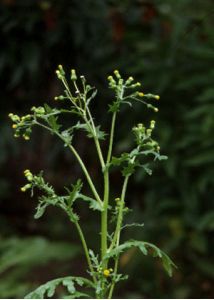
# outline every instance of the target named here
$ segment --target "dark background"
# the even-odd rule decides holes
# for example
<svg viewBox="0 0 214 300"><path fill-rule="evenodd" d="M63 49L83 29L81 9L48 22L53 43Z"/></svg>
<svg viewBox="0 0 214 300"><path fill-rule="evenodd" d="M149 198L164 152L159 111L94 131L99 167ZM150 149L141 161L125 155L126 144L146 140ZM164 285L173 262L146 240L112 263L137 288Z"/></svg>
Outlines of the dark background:
<svg viewBox="0 0 214 300"><path fill-rule="evenodd" d="M145 223L144 228L130 229L123 235L123 239L135 238L154 242L168 253L179 267L170 280L156 260L141 256L131 251L121 257L121 272L130 274L130 280L122 283L114 296L122 298L214 298L212 282L214 276L213 259L213 243L214 217L213 207L214 181L214 78L214 4L212 0L156 0L152 1L62 0L58 1L0 0L0 119L0 264L0 298L20 298L36 286L56 277L79 274L84 275L85 264L79 246L78 238L73 227L59 210L51 209L41 220L35 221L33 215L37 201L18 190L25 183L22 170L29 168L35 173L43 169L48 180L60 191L81 175L81 171L73 158L54 138L39 130L34 132L30 142L14 139L10 121L7 116L9 112L26 114L32 105L37 106L45 102L54 105L53 98L60 93L61 87L55 76L55 69L60 62L66 69L75 68L100 90L94 106L94 114L105 129L109 124L106 108L112 96L107 89L106 75L118 68L125 76L131 75L141 82L145 90L162 96L159 105L160 111L157 115L137 108L132 111L123 110L118 123L116 149L126 149L129 145L127 130L136 122L157 118L156 137L160 143L163 153L169 157L168 161L156 164L153 176L147 176L140 171L131 180L128 192L128 205L134 212L127 216L127 222L139 221ZM91 248L99 248L97 236L99 220L95 213L89 213L86 207L80 207L79 212ZM79 152L87 162L95 180L99 181L98 165L91 144L82 135L77 140ZM112 175L112 195L119 193L120 174L116 173Z"/></svg>

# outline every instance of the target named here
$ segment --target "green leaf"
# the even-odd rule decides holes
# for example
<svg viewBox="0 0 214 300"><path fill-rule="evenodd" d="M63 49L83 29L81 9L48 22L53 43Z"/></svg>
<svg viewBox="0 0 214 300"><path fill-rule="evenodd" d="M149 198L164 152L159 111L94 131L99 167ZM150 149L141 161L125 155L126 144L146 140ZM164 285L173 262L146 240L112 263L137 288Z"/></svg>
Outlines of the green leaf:
<svg viewBox="0 0 214 300"><path fill-rule="evenodd" d="M111 104L109 106L109 112L113 112L111 113L118 112L120 109L120 105L121 101L117 100L115 101Z"/></svg>
<svg viewBox="0 0 214 300"><path fill-rule="evenodd" d="M80 286L84 285L88 287L94 287L93 283L89 280L85 278L79 277L74 277L70 276L68 277L60 278L52 280L42 285L32 292L28 294L25 298L26 299L43 299L47 297L50 298L55 294L55 291L58 286L61 285L65 286L67 290L70 294L74 296L76 292L75 284L79 285Z"/></svg>
<svg viewBox="0 0 214 300"><path fill-rule="evenodd" d="M149 164L143 164L142 166L144 170L145 170L147 174L151 176L152 175L152 171L149 167Z"/></svg>
<svg viewBox="0 0 214 300"><path fill-rule="evenodd" d="M84 194L79 194L79 197L77 197L87 202L89 202L89 207L94 210L103 211L103 208L98 201L90 197L83 195Z"/></svg>
<svg viewBox="0 0 214 300"><path fill-rule="evenodd" d="M66 189L69 194L68 198L67 199L67 203L70 208L74 202L78 197L79 199L80 193L79 193L81 190L83 185L81 180L79 178L75 184L72 184L72 190L69 190L67 187Z"/></svg>
<svg viewBox="0 0 214 300"><path fill-rule="evenodd" d="M89 207L94 210L103 211L103 209L101 205L96 200L81 193L80 192L81 188L82 190L82 183L80 179L78 179L76 183L77 184L72 185L72 190L70 191L67 187L66 190L68 191L69 195L67 198L67 203L70 208L74 202L75 201L78 199L80 199L89 203Z"/></svg>
<svg viewBox="0 0 214 300"><path fill-rule="evenodd" d="M65 130L61 132L61 134L65 143L65 146L67 146L71 144L73 137L72 133L71 135L71 130Z"/></svg>
<svg viewBox="0 0 214 300"><path fill-rule="evenodd" d="M152 253L153 257L159 257L162 261L163 266L164 268L167 272L170 277L172 274L173 267L176 267L174 263L172 261L164 252L154 245L150 243L141 241L131 240L130 240L114 248L114 249L107 253L104 259L109 259L109 258L117 256L124 251L128 249L133 247L137 247L144 255L146 255L150 252L148 252L149 249Z"/></svg>
<svg viewBox="0 0 214 300"><path fill-rule="evenodd" d="M61 125L57 123L58 117L54 115L57 114L61 111L55 110L57 109L52 109L51 107L46 104L44 104L45 109L48 115L46 115L46 119L48 123L53 130L54 131L58 131L61 127Z"/></svg>
<svg viewBox="0 0 214 300"><path fill-rule="evenodd" d="M38 218L42 217L45 212L46 208L50 205L48 203L40 202L37 207L36 210L36 212L34 216L35 219L40 219Z"/></svg>

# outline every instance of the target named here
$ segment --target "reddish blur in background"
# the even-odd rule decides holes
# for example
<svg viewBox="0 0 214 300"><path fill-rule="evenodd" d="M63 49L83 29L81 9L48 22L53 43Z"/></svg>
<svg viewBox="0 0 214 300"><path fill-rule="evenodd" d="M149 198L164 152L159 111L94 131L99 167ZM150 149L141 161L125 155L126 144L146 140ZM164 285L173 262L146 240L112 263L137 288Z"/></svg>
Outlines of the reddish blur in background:
<svg viewBox="0 0 214 300"><path fill-rule="evenodd" d="M115 150L127 149L129 145L128 130L137 122L157 119L156 136L160 143L163 153L169 157L167 162L157 163L152 178L140 171L132 178L128 192L128 205L134 212L126 217L126 221L145 223L144 228L128 229L122 236L123 240L135 238L154 242L168 253L179 267L170 280L156 260L147 258L130 251L122 256L120 265L122 273L130 274L130 281L122 282L115 295L120 298L210 298L214 297L212 282L214 276L213 259L213 244L214 214L213 210L214 178L214 89L213 85L214 37L214 4L212 0L157 0L121 1L77 0L67 1L0 0L0 79L1 83L0 96L0 167L0 298L21 298L36 286L59 276L85 274L85 264L76 233L64 214L57 209L51 208L45 216L37 221L32 218L38 200L20 192L20 188L24 183L23 170L29 168L35 173L44 169L45 178L60 192L63 188L82 176L81 171L72 156L51 136L40 130L34 132L29 142L14 139L7 114L11 113L26 114L32 105L38 106L45 102L54 106L53 98L63 89L55 76L55 69L60 62L69 71L72 67L88 78L89 82L97 87L99 91L93 107L97 122L107 129L109 125L107 108L112 96L107 87L107 74L118 68L124 76L133 76L142 83L145 90L161 95L158 114L134 108L132 112L122 111L118 124ZM91 248L100 249L97 237L99 217L84 206L77 209ZM79 152L87 163L91 174L101 188L98 165L89 141L82 135L75 140ZM119 193L120 173L112 173L112 198Z"/></svg>

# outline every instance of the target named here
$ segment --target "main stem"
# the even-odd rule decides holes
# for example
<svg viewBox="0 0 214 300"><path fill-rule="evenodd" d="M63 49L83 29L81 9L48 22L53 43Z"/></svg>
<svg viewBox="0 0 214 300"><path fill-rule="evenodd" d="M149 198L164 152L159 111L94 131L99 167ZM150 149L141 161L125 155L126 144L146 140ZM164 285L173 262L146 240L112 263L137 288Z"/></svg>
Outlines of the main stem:
<svg viewBox="0 0 214 300"><path fill-rule="evenodd" d="M110 136L109 145L105 167L104 174L104 190L103 207L103 211L101 215L101 257L103 261L103 268L107 268L108 264L108 262L103 260L107 250L108 246L107 238L108 232L108 215L109 195L109 172L108 165L111 159L113 142L115 128L116 114L115 112L112 117L111 129Z"/></svg>

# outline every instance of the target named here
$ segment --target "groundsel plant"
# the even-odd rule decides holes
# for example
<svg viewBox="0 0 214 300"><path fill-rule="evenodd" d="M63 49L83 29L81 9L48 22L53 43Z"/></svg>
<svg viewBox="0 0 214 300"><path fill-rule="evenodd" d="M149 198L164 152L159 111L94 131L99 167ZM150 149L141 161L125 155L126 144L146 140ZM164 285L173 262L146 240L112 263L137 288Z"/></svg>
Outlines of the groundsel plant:
<svg viewBox="0 0 214 300"><path fill-rule="evenodd" d="M109 87L114 92L114 100L109 106L108 112L112 119L109 134L102 131L100 125L95 125L95 120L90 109L90 103L95 97L97 92L95 88L88 84L84 76L77 77L76 71L72 69L68 80L63 68L60 64L55 73L64 86L63 94L54 98L61 108L52 108L46 104L38 107L32 107L30 113L21 117L10 112L9 116L13 122L12 127L15 131L14 137L22 137L26 140L30 139L32 129L36 126L41 127L59 138L77 160L91 192L90 196L82 193L83 182L79 179L66 189L64 195L58 195L50 184L45 181L42 173L34 174L29 170L23 171L28 183L20 189L24 192L28 190L33 194L34 189L39 189L41 193L35 215L36 219L41 218L48 206L53 205L62 209L76 228L81 242L88 266L87 278L70 276L56 279L48 282L38 288L26 296L27 299L53 297L57 287L62 284L66 291L64 298L112 298L115 286L119 281L127 279L127 275L120 274L118 271L120 255L128 249L134 247L138 248L143 255L152 255L160 259L166 272L171 276L174 265L170 258L156 246L148 242L136 240L121 241L121 231L130 226L139 226L143 224L124 224L124 216L128 209L126 205L126 193L129 180L137 168L141 168L150 175L152 174L150 163L155 160L163 160L167 157L160 155L160 148L157 142L151 137L155 126L155 120L151 121L147 128L143 123L138 124L132 129L134 146L132 150L117 156L112 154L116 124L116 120L122 105L127 104L131 107L136 101L155 112L159 110L153 105L159 99L159 95L145 94L141 91L141 84L130 77L126 81L122 78L118 70L114 71L113 75L108 77ZM79 130L84 130L88 138L93 140L100 166L100 172L103 179L103 194L98 193L96 185L88 171L87 166L72 143L74 134ZM75 211L74 204L78 201L86 201L89 207L101 216L100 229L100 253L95 253L93 249L89 249L87 240L81 227L81 220ZM115 199L110 199L110 174L113 167L120 168L123 181L120 195L115 195ZM59 120L65 114L75 115L74 121L77 117L79 121L65 130ZM107 154L103 150L103 140L107 140ZM113 219L113 230L109 223Z"/></svg>

